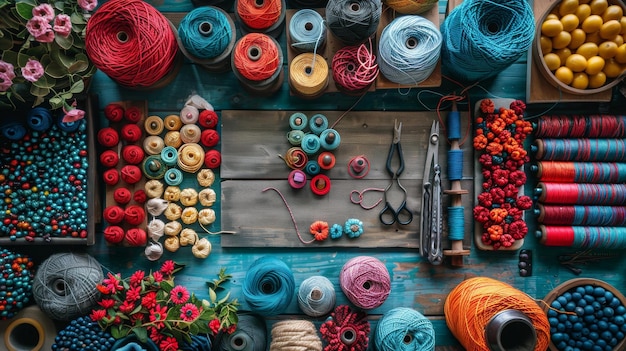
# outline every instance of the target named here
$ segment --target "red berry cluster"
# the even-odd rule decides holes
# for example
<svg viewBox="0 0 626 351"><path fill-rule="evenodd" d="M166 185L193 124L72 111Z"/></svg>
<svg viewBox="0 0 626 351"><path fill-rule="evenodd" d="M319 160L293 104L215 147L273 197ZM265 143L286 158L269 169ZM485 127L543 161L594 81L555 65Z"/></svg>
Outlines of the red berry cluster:
<svg viewBox="0 0 626 351"><path fill-rule="evenodd" d="M483 99L480 105L480 113L476 118L476 134L473 141L474 149L481 153L478 159L482 167L482 174L483 178L482 191L478 196L478 205L474 206L473 215L475 220L481 224L482 228L481 240L483 244L491 246L495 249L512 246L516 240L523 239L528 231L526 224L523 219L523 211L532 207L532 200L528 196L518 194L526 182L526 175L522 169L523 165L529 161L529 157L523 145L526 138L532 131L532 126L530 122L524 120L523 116L526 106L520 99L511 103L508 109L504 107L496 108L494 102L489 99Z"/></svg>

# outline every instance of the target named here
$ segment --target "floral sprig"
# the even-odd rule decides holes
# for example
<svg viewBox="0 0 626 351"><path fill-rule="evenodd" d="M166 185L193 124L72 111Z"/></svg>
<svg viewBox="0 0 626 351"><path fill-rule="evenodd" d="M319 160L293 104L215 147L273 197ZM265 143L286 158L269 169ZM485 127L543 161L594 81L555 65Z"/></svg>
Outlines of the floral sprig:
<svg viewBox="0 0 626 351"><path fill-rule="evenodd" d="M522 101L516 100L510 104L509 108L501 107L496 110L494 102L489 99L483 99L480 105L480 113L476 118L476 132L473 142L474 149L480 152L479 161L482 167L482 191L477 197L478 203L473 210L473 218L482 225L482 230L481 240L483 244L491 246L495 249L512 246L516 240L521 240L526 236L528 229L523 218L523 211L528 210L532 205L532 201L529 196L519 194L520 189L526 184L526 176L521 167L530 160L523 145L526 138L532 131L532 124L522 118L527 106Z"/></svg>
<svg viewBox="0 0 626 351"><path fill-rule="evenodd" d="M114 338L120 339L133 334L143 343L150 339L164 351L175 351L191 340L192 335L206 334L215 335L219 332L232 333L236 330L238 301L230 298L229 292L224 297L218 298L218 291L223 290L223 284L231 279L225 269L221 269L216 279L209 283L209 300L199 298L185 287L174 283L174 276L183 266L169 260L164 262L159 270L148 273L138 270L124 280L119 273L109 273L97 287L104 297L98 302L99 307L94 309L90 315L104 330L108 330Z"/></svg>

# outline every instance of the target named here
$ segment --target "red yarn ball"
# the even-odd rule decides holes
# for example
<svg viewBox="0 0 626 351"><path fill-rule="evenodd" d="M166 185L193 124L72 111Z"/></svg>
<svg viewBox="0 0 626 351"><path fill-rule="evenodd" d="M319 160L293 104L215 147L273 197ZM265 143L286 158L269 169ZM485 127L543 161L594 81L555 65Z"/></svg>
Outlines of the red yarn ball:
<svg viewBox="0 0 626 351"><path fill-rule="evenodd" d="M221 163L221 155L219 151L215 150L209 150L209 151L205 153L205 159L204 163L207 168L214 169L219 167Z"/></svg>
<svg viewBox="0 0 626 351"><path fill-rule="evenodd" d="M136 190L133 196L134 201L140 204L144 204L147 200L147 196L144 190L142 189Z"/></svg>
<svg viewBox="0 0 626 351"><path fill-rule="evenodd" d="M142 136L142 131L140 127L138 125L134 124L126 124L122 127L121 132L121 137L126 141L132 143L136 142L140 140Z"/></svg>
<svg viewBox="0 0 626 351"><path fill-rule="evenodd" d="M111 205L111 206L106 207L103 212L103 216L104 220L110 224L117 224L121 223L124 219L125 215L125 211L119 206L115 205Z"/></svg>
<svg viewBox="0 0 626 351"><path fill-rule="evenodd" d="M111 103L106 106L105 107L104 112L105 116L109 121L113 122L117 122L121 121L124 116L125 111L122 105L115 103Z"/></svg>
<svg viewBox="0 0 626 351"><path fill-rule="evenodd" d="M122 180L129 184L134 184L138 182L142 179L142 172L139 167L138 167L134 165L127 165L121 168L121 176Z"/></svg>
<svg viewBox="0 0 626 351"><path fill-rule="evenodd" d="M119 161L119 157L117 153L115 151L111 150L105 150L100 156L100 163L104 166L108 168L111 168L116 167Z"/></svg>
<svg viewBox="0 0 626 351"><path fill-rule="evenodd" d="M110 127L107 127L100 129L97 135L97 139L100 144L101 145L105 147L112 147L116 146L119 142L119 137L118 132L114 129Z"/></svg>
<svg viewBox="0 0 626 351"><path fill-rule="evenodd" d="M124 238L125 234L124 229L118 226L112 225L114 226L109 226L104 229L104 237L107 242L111 244L117 244L121 242Z"/></svg>
<svg viewBox="0 0 626 351"><path fill-rule="evenodd" d="M141 109L135 106L130 106L132 107L127 108L125 112L124 116L128 122L134 123L138 123L142 118L143 117Z"/></svg>
<svg viewBox="0 0 626 351"><path fill-rule="evenodd" d="M145 219L145 213L144 209L140 206L136 205L129 205L124 211L124 217L127 223L134 226L140 225Z"/></svg>
<svg viewBox="0 0 626 351"><path fill-rule="evenodd" d="M201 111L198 117L198 123L201 127L213 129L217 127L218 121L218 117L216 112L214 111L208 110L205 110Z"/></svg>
<svg viewBox="0 0 626 351"><path fill-rule="evenodd" d="M125 145L122 150L122 157L126 163L134 165L140 164L143 160L145 155L144 150L140 146L136 145Z"/></svg>
<svg viewBox="0 0 626 351"><path fill-rule="evenodd" d="M103 180L107 185L111 186L116 185L119 181L119 172L114 168L110 168L103 173Z"/></svg>
<svg viewBox="0 0 626 351"><path fill-rule="evenodd" d="M115 189L115 190L113 194L114 201L121 205L124 205L130 202L132 196L130 191L126 188L123 187Z"/></svg>
<svg viewBox="0 0 626 351"><path fill-rule="evenodd" d="M128 245L137 247L138 246L145 246L147 242L147 235L145 231L143 229L139 228L132 228L127 231L125 235L125 240Z"/></svg>
<svg viewBox="0 0 626 351"><path fill-rule="evenodd" d="M220 140L220 138L219 134L216 130L212 129L206 129L202 131L200 140L203 145L207 147L212 147L218 144Z"/></svg>

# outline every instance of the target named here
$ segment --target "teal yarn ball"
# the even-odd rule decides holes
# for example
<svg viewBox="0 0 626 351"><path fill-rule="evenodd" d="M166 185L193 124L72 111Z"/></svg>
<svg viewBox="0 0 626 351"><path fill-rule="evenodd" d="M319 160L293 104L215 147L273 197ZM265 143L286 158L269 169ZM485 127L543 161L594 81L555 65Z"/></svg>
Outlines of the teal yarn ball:
<svg viewBox="0 0 626 351"><path fill-rule="evenodd" d="M227 14L222 10L218 8L209 6L196 8L187 14L181 21L178 28L178 35L183 47L192 55L198 59L212 59L218 57L226 51L234 34L231 28Z"/></svg>
<svg viewBox="0 0 626 351"><path fill-rule="evenodd" d="M242 288L242 293L252 312L266 316L271 315L278 315L285 311L291 302L295 292L295 279L292 272L286 263L275 257L271 256L265 256L256 260L250 267L245 277Z"/></svg>
<svg viewBox="0 0 626 351"><path fill-rule="evenodd" d="M432 323L424 316L419 312L413 309L405 307L399 307L391 310L383 315L376 328L374 340L377 351L430 351L434 350L435 344L435 332Z"/></svg>

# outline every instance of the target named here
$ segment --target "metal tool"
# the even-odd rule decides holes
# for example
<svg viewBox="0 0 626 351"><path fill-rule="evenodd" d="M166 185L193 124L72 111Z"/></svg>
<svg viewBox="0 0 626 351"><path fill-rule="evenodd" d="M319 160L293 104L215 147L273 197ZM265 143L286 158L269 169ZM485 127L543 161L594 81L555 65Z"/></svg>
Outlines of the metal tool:
<svg viewBox="0 0 626 351"><path fill-rule="evenodd" d="M439 131L439 121L434 121L432 125L430 134L423 179L420 236L420 252L423 257L427 257L430 263L437 265L442 263L443 257L441 243L442 221L442 199L441 176L441 168L438 161Z"/></svg>
<svg viewBox="0 0 626 351"><path fill-rule="evenodd" d="M402 225L406 225L412 222L413 213L406 207L407 191L405 187L400 182L400 176L404 169L404 160L400 141L401 139L401 135L402 123L395 120L394 127L394 136L389 151L386 163L386 169L392 178L390 184L385 188L383 197L385 204L379 215L379 218L382 224L391 225L397 222ZM395 182L403 193L403 198L400 206L395 209L392 207L387 197L387 194ZM396 154L399 161L397 169L393 169L392 164Z"/></svg>

